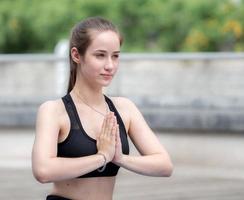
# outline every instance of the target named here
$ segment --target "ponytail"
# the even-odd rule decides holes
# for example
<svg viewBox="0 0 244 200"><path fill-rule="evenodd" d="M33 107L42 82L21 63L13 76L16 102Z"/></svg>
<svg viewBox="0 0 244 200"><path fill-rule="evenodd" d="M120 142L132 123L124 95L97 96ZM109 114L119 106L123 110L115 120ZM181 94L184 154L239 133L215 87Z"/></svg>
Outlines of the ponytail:
<svg viewBox="0 0 244 200"><path fill-rule="evenodd" d="M68 85L67 94L70 93L74 86L76 81L77 69L77 65L72 59L71 54L71 52L69 56L70 62L70 74L69 81Z"/></svg>

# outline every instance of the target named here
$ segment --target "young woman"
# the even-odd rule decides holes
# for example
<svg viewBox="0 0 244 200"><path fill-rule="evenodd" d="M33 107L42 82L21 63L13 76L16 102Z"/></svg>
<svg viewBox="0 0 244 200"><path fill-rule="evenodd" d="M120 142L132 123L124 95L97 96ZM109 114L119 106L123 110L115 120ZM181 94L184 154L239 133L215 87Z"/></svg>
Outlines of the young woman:
<svg viewBox="0 0 244 200"><path fill-rule="evenodd" d="M47 196L48 200L68 199L111 200L115 183L116 175L120 167L122 167L142 175L167 177L171 175L172 171L172 164L168 154L145 121L142 115L134 104L128 99L120 97L112 97L110 98L103 94L103 88L110 84L117 71L119 62L120 47L122 43L121 35L112 23L100 17L93 17L85 20L76 25L73 29L70 41L70 80L67 95L60 99L43 103L39 108L36 125L36 135L32 155L32 163L33 173L37 180L42 183L53 182L53 188L51 194ZM142 156L135 156L129 155L129 147L127 137L131 137L130 138Z"/></svg>

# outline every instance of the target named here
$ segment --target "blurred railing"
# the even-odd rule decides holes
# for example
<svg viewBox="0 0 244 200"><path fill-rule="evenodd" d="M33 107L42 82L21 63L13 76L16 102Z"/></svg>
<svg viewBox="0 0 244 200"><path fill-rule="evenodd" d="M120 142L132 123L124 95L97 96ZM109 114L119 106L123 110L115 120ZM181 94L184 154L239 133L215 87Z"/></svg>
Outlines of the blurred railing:
<svg viewBox="0 0 244 200"><path fill-rule="evenodd" d="M191 53L125 54L121 54L121 59L119 72L114 79L110 87L105 90L108 95L115 96L125 96L133 100L142 111L146 119L153 129L187 129L210 130L233 131L244 131L244 95L243 91L244 85L244 53ZM0 126L34 126L36 111L40 103L48 99L53 99L58 98L65 94L69 72L68 61L67 56L60 56L56 54L27 54L23 55L0 55Z"/></svg>

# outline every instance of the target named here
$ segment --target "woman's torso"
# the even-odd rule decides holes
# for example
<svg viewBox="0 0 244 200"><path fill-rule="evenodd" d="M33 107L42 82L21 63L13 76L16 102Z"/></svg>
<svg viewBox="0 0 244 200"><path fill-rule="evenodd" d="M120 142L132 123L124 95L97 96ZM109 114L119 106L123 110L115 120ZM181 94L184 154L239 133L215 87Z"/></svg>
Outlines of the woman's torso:
<svg viewBox="0 0 244 200"><path fill-rule="evenodd" d="M112 195L114 187L116 176L106 176L104 177L77 178L73 179L56 182L55 181L53 189L51 193L71 198L72 199L98 199L97 195L99 195L99 199L107 200L112 199ZM84 130L88 137L95 139L100 131L103 120L103 116L102 116L97 113L93 112L80 103L80 105L73 101L81 124ZM70 121L71 121L64 104L63 100L57 100L57 104L60 110L59 120L60 128L58 142L61 144L67 140L70 134L70 130L72 125ZM111 98L111 99L123 122L126 133L128 132L129 124L129 118L128 113L123 105L122 101L118 98Z"/></svg>

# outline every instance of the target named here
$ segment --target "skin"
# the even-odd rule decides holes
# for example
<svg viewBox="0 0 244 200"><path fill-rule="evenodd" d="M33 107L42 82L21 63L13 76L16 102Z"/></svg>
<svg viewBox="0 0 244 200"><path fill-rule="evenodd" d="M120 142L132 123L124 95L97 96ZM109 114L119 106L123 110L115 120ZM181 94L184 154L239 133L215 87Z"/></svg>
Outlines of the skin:
<svg viewBox="0 0 244 200"><path fill-rule="evenodd" d="M106 106L103 94L103 88L109 85L117 71L119 62L119 58L120 44L118 35L115 32L109 31L100 32L92 31L92 41L84 56L80 56L76 48L71 49L72 58L78 65L77 80L73 89L70 93L78 112L82 124L89 136L97 140L97 144L98 154L77 158L63 158L57 157L57 143L64 141L68 135L70 128L70 123L68 115L61 99L46 102L41 105L38 111L36 126L36 135L32 155L32 163L33 173L37 180L42 183L53 182L53 188L51 193L77 200L85 199L96 200L94 199L108 200L112 199L113 191L116 177L107 177L75 178L101 167L104 163L104 157L98 153L102 153L106 158L106 163L111 161L116 164L129 170L142 175L168 177L172 172L172 164L168 154L146 122L138 109L133 102L126 98L120 97L115 97L111 98L122 118L128 135L139 152L141 156L125 155L122 154L120 137L117 122L112 112L108 113L105 117L93 110L82 101L89 102L89 105L106 114ZM92 121L97 123L89 123Z"/></svg>

